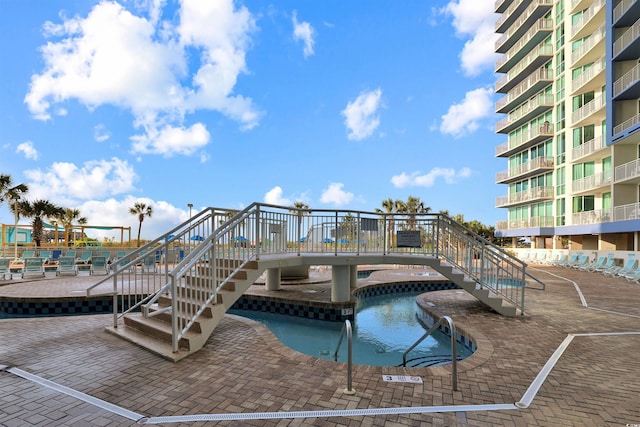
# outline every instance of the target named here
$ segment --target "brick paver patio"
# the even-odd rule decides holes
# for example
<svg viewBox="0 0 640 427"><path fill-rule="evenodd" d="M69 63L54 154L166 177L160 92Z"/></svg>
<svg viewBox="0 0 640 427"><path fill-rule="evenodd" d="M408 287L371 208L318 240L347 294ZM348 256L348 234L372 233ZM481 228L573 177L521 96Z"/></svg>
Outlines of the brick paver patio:
<svg viewBox="0 0 640 427"><path fill-rule="evenodd" d="M532 267L529 271L548 285L545 291L527 291L527 315L519 318L504 318L492 313L461 291L442 291L424 295L419 300L438 315L450 315L461 329L478 343L479 348L475 355L459 363L458 391L452 392L451 368L407 368L354 366L353 377L354 396L343 394L346 384L346 365L313 358L284 347L268 330L245 319L227 315L202 351L174 365L103 331L112 322L112 315L100 315L0 320L0 365L12 367L148 417L205 414L336 410L465 405L452 412L333 417L237 420L166 424L171 425L326 426L497 426L620 426L640 424L640 334L607 334L640 332L640 285L623 280L575 270L549 267ZM22 377L6 369L0 373L0 426L46 425L109 426L136 425L135 421ZM26 282L0 286L0 297L34 298L40 295L76 295L96 278L85 277ZM507 410L464 410L468 405L513 404L520 401L554 352L571 335L575 335L527 407ZM357 282L416 280L416 276L400 276L398 271L381 271ZM382 374L420 375L423 384L384 382ZM304 298L309 293L288 291L287 298ZM584 307L572 281L578 285L589 307ZM327 284L312 284L304 286L329 289ZM253 286L254 292L265 292L259 286Z"/></svg>

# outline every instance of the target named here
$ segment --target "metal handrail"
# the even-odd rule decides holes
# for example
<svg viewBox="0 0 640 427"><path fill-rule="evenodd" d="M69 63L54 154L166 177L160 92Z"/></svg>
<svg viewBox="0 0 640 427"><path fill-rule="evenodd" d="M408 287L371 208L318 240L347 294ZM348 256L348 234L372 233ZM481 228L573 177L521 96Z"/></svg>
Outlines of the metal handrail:
<svg viewBox="0 0 640 427"><path fill-rule="evenodd" d="M420 338L403 353L403 367L406 367L406 358L408 353L416 347L436 330L445 322L448 324L450 330L451 336L452 364L452 387L453 391L457 391L457 350L456 329L453 320L448 316L443 316Z"/></svg>
<svg viewBox="0 0 640 427"><path fill-rule="evenodd" d="M338 352L343 340L346 333L347 339L347 387L344 391L344 394L355 394L356 392L352 387L352 330L351 323L347 318L343 327L338 344L334 353L334 361L338 361Z"/></svg>

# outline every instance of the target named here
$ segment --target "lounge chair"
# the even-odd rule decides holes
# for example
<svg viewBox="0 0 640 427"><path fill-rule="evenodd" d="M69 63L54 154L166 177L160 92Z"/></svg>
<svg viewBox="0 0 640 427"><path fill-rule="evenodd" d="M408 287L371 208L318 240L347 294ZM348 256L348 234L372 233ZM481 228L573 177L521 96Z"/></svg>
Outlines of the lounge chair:
<svg viewBox="0 0 640 427"><path fill-rule="evenodd" d="M569 267L577 262L578 258L578 255L575 255L575 254L568 257L565 257L565 258L564 262L560 262L559 261L558 266L563 267Z"/></svg>
<svg viewBox="0 0 640 427"><path fill-rule="evenodd" d="M144 257L143 262L141 265L142 269L142 272L156 272L157 270L156 259L154 254L152 254Z"/></svg>
<svg viewBox="0 0 640 427"><path fill-rule="evenodd" d="M9 258L0 258L0 274L2 274L2 276L3 280L7 280L6 279L7 274L9 276L9 280L12 280L12 274L10 269L10 265L11 259Z"/></svg>
<svg viewBox="0 0 640 427"><path fill-rule="evenodd" d="M81 255L76 262L76 263L81 264L89 264L89 263L91 260L92 255L92 251L90 250L86 250L82 251Z"/></svg>
<svg viewBox="0 0 640 427"><path fill-rule="evenodd" d="M75 259L77 255L77 251L75 250L66 250L64 256L71 256Z"/></svg>
<svg viewBox="0 0 640 427"><path fill-rule="evenodd" d="M21 256L21 260L23 261L27 259L28 258L32 258L36 257L35 252L36 251L30 250L24 250Z"/></svg>
<svg viewBox="0 0 640 427"><path fill-rule="evenodd" d="M43 262L41 258L35 257L25 258L25 262L22 271L21 277L23 278L27 275L34 275L42 277L46 276L45 275L45 271Z"/></svg>
<svg viewBox="0 0 640 427"><path fill-rule="evenodd" d="M554 261L551 261L550 265L555 266L560 266L567 263L569 258L570 257L566 254L561 254L558 259Z"/></svg>
<svg viewBox="0 0 640 427"><path fill-rule="evenodd" d="M89 273L90 275L97 274L109 274L107 259L105 256L91 256L91 264Z"/></svg>
<svg viewBox="0 0 640 427"><path fill-rule="evenodd" d="M584 264L586 265L577 266L578 269L585 271L589 271L592 269L600 267L605 263L607 258L604 256L600 256L594 261L590 263Z"/></svg>
<svg viewBox="0 0 640 427"><path fill-rule="evenodd" d="M49 250L41 250L39 253L39 258L41 258L44 264L49 264L49 263L51 260L51 251Z"/></svg>
<svg viewBox="0 0 640 427"><path fill-rule="evenodd" d="M109 251L101 251L101 256L104 256L106 259L107 265L110 262L111 258L111 252Z"/></svg>
<svg viewBox="0 0 640 427"><path fill-rule="evenodd" d="M56 270L56 276L65 274L69 274L78 275L78 269L75 262L75 256L61 256L58 261L58 264Z"/></svg>
<svg viewBox="0 0 640 427"><path fill-rule="evenodd" d="M126 258L127 252L125 251L117 251L115 256L111 263L111 268L115 270L116 269L122 267L123 267L131 260L129 259L122 260Z"/></svg>
<svg viewBox="0 0 640 427"><path fill-rule="evenodd" d="M619 275L628 273L634 270L636 266L637 260L632 258L627 260L627 261L623 267L613 267L609 270L602 272L606 275L614 277Z"/></svg>
<svg viewBox="0 0 640 427"><path fill-rule="evenodd" d="M607 258L606 262L601 266L599 267L593 268L589 271L593 271L600 272L606 271L613 267L614 267L615 262L615 258L611 257Z"/></svg>

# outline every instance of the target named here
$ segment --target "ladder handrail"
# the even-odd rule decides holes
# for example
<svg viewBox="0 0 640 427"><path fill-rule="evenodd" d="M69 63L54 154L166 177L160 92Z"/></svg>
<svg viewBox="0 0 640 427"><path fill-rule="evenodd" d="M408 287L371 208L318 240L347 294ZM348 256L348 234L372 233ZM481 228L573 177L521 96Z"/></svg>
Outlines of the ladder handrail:
<svg viewBox="0 0 640 427"><path fill-rule="evenodd" d="M407 354L420 344L424 340L440 327L443 323L447 323L449 327L451 336L452 364L452 387L453 391L457 391L457 348L456 329L453 320L448 316L443 316L420 338L403 353L403 367L406 367L406 358Z"/></svg>
<svg viewBox="0 0 640 427"><path fill-rule="evenodd" d="M350 320L346 319L340 337L338 344L334 353L334 361L337 361L338 357L338 352L346 332L347 340L347 389L343 390L345 394L355 394L355 391L352 387L352 329Z"/></svg>

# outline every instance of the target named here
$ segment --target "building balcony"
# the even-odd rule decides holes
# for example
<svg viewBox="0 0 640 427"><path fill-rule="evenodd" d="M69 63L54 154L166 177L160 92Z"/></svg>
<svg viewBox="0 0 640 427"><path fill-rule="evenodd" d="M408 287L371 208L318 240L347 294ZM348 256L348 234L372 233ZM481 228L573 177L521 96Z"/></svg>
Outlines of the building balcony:
<svg viewBox="0 0 640 427"><path fill-rule="evenodd" d="M512 89L520 83L535 70L540 68L553 58L553 46L548 44L541 43L536 47L519 62L506 74L497 81L495 87L497 92L502 93L506 93Z"/></svg>
<svg viewBox="0 0 640 427"><path fill-rule="evenodd" d="M571 68L575 68L581 66L594 62L602 56L605 52L605 30L604 26L601 26L577 49L571 53Z"/></svg>
<svg viewBox="0 0 640 427"><path fill-rule="evenodd" d="M638 114L626 120L620 124L615 126L613 132L614 137L630 128L634 127L640 123L640 114Z"/></svg>
<svg viewBox="0 0 640 427"><path fill-rule="evenodd" d="M640 219L640 203L634 203L630 204L617 206L613 208L613 221L618 221L635 220Z"/></svg>
<svg viewBox="0 0 640 427"><path fill-rule="evenodd" d="M621 183L633 183L640 182L640 159L637 159L630 162L615 167L614 174L614 181L616 184Z"/></svg>
<svg viewBox="0 0 640 427"><path fill-rule="evenodd" d="M544 216L540 217L536 217L513 220L508 220L498 221L496 224L496 230L511 230L531 228L550 227L554 227L554 217Z"/></svg>
<svg viewBox="0 0 640 427"><path fill-rule="evenodd" d="M611 171L606 171L604 172L599 172L589 176L576 180L572 181L572 192L576 195L582 194L588 192L592 192L597 189L603 187L610 187L613 181Z"/></svg>
<svg viewBox="0 0 640 427"><path fill-rule="evenodd" d="M539 9L539 11L531 12L533 14L537 17L543 16L553 7L553 0L533 0L532 2L524 1L515 1L506 8L498 19L495 24L495 33L505 33L515 23L525 10L534 9Z"/></svg>
<svg viewBox="0 0 640 427"><path fill-rule="evenodd" d="M593 0L572 0L570 6L570 13L573 14L579 11L586 9Z"/></svg>
<svg viewBox="0 0 640 427"><path fill-rule="evenodd" d="M494 5L494 9L495 13L502 13L512 4L514 0L496 0ZM515 0L518 1L522 1L520 0Z"/></svg>
<svg viewBox="0 0 640 427"><path fill-rule="evenodd" d="M505 96L500 99L496 102L496 113L507 113L526 100L553 83L553 70L549 69L541 68L530 75L523 81L515 87Z"/></svg>
<svg viewBox="0 0 640 427"><path fill-rule="evenodd" d="M583 13L581 17L571 26L571 33L569 40L573 41L581 39L594 32L601 23L604 22L605 8L606 0L595 0Z"/></svg>
<svg viewBox="0 0 640 427"><path fill-rule="evenodd" d="M599 91L605 84L605 78L606 60L604 56L593 63L591 67L583 71L582 75L572 81L571 90L571 95L576 95L579 93L583 93L591 91Z"/></svg>
<svg viewBox="0 0 640 427"><path fill-rule="evenodd" d="M553 20L543 18L544 14L540 14L540 9L535 7L535 4L531 4L518 19L495 43L495 51L499 53L505 53L515 45L521 38L526 37L526 33L533 32L542 32L546 33L540 41L553 31ZM541 38L540 34L537 38Z"/></svg>
<svg viewBox="0 0 640 427"><path fill-rule="evenodd" d="M591 159L601 157L595 154L608 147L606 145L606 139L602 136L598 136L593 139L585 142L578 146L573 148L571 152L571 157L572 161L582 160L583 162Z"/></svg>
<svg viewBox="0 0 640 427"><path fill-rule="evenodd" d="M593 99L571 114L572 121L571 126L574 127L579 127L586 124L602 122L606 117L605 104L606 106L605 97L598 92Z"/></svg>
<svg viewBox="0 0 640 427"><path fill-rule="evenodd" d="M640 51L640 19L639 19L619 37L615 41L613 45L613 59L616 61L621 61L637 59Z"/></svg>
<svg viewBox="0 0 640 427"><path fill-rule="evenodd" d="M619 27L626 27L630 26L637 20L640 15L640 0L623 0L613 9L613 20L614 26Z"/></svg>
<svg viewBox="0 0 640 427"><path fill-rule="evenodd" d="M553 137L554 133L554 126L551 124L545 124L541 126L531 128L526 132L521 134L517 137L510 137L508 141L496 147L496 157L507 157Z"/></svg>
<svg viewBox="0 0 640 427"><path fill-rule="evenodd" d="M612 221L611 209L597 209L599 210L585 211L572 214L571 219L572 222L571 225L580 225L595 224Z"/></svg>
<svg viewBox="0 0 640 427"><path fill-rule="evenodd" d="M496 62L495 71L499 73L504 73L509 70L538 45L542 43L551 33L553 29L553 21L550 19L540 19L536 24L528 28L525 34Z"/></svg>
<svg viewBox="0 0 640 427"><path fill-rule="evenodd" d="M538 95L530 99L527 104L511 113L505 118L496 123L496 133L508 133L523 125L528 121L542 114L550 109L554 107L554 95L550 94L538 94Z"/></svg>
<svg viewBox="0 0 640 427"><path fill-rule="evenodd" d="M542 173L546 171L553 170L554 165L554 161L553 157L538 157L527 162L496 174L496 183L507 183L522 179Z"/></svg>
<svg viewBox="0 0 640 427"><path fill-rule="evenodd" d="M613 98L617 100L631 99L640 98L640 63L634 67L613 83Z"/></svg>
<svg viewBox="0 0 640 427"><path fill-rule="evenodd" d="M536 201L548 200L553 199L554 193L554 187L536 187L524 191L511 194L505 196L501 196L496 199L496 207L503 207L516 205L530 203Z"/></svg>

